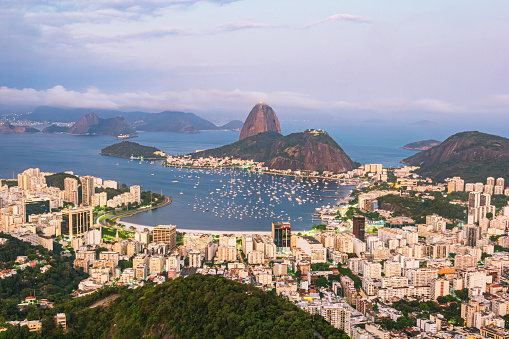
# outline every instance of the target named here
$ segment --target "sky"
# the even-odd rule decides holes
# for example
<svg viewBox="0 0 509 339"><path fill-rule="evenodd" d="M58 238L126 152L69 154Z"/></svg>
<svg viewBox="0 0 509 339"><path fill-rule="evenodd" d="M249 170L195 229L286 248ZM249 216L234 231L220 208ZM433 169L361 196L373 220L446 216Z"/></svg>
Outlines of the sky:
<svg viewBox="0 0 509 339"><path fill-rule="evenodd" d="M196 112L204 117L218 118L222 116L244 118L254 104L263 100L287 118L309 115L325 118L363 120L373 123L392 120L419 121L423 124L468 119L484 122L505 117L509 107L509 1L502 0L486 2L465 0L427 0L358 1L328 0L92 0L83 1L40 0L0 0L0 105L33 107L41 105L150 111L177 110Z"/></svg>

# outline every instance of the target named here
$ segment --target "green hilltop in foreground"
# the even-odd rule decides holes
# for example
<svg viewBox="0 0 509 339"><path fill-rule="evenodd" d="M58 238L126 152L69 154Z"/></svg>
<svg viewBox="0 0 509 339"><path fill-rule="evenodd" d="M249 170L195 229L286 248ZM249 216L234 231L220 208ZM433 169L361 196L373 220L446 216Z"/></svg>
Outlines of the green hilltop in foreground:
<svg viewBox="0 0 509 339"><path fill-rule="evenodd" d="M458 133L449 137L439 145L418 153L401 161L404 164L422 167L416 172L425 177L430 177L437 180L442 180L448 177L459 176L466 180L473 182L485 180L488 177L502 177L509 181L509 139L494 135L483 133L476 131Z"/></svg>
<svg viewBox="0 0 509 339"><path fill-rule="evenodd" d="M119 288L110 288L110 293L105 290L69 302L49 312L55 313L65 311L67 316L68 332L64 334L55 324L51 317L43 318L42 337L81 338L267 338L349 338L344 332L333 327L321 316L308 314L288 300L273 293L265 292L253 286L231 281L221 277L198 274L157 285L149 285L135 289ZM117 293L117 299L114 294L106 304L101 303L107 295ZM102 306L88 308L93 304ZM11 328L15 337L16 328Z"/></svg>
<svg viewBox="0 0 509 339"><path fill-rule="evenodd" d="M329 171L337 173L351 170L355 167L353 162L338 144L324 131L307 130L306 132L295 133L285 136L274 132L267 132L248 137L237 142L217 148L203 151L191 154L192 158L207 157L230 157L248 160L252 160L264 163L266 167L272 169L287 170Z"/></svg>

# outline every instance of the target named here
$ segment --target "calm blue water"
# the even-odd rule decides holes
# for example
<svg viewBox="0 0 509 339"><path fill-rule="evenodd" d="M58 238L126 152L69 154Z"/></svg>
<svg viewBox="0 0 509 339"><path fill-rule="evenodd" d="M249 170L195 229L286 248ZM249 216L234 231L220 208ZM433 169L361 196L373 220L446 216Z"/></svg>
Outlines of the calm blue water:
<svg viewBox="0 0 509 339"><path fill-rule="evenodd" d="M311 218L317 207L332 203L337 199L322 196L342 197L347 194L346 187L333 183L303 181L277 176L252 174L238 170L209 171L190 169L179 169L164 167L158 162L152 164L99 155L101 149L118 141L114 138L103 136L75 136L56 134L15 135L0 135L0 177L9 178L30 167L39 167L41 171L56 172L71 170L80 175L91 175L132 185L141 184L144 190L151 190L173 197L173 203L167 207L123 219L128 222L155 226L159 224L175 224L181 228L237 231L242 230L268 231L272 221L291 221L293 230L305 230L315 223ZM239 132L208 131L197 134L157 133L141 133L134 141L144 145L154 146L169 154L186 154L196 150L216 147L237 141ZM380 163L386 166L398 166L399 160L416 153L379 142L354 144L353 139L362 139L352 134L352 140L340 132L329 131L354 161Z"/></svg>

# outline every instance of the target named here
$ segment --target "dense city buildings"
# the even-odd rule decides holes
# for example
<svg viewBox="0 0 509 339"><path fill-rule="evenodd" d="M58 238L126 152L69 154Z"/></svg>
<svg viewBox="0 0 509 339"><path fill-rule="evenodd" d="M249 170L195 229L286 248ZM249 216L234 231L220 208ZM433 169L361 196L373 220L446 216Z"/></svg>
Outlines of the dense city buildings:
<svg viewBox="0 0 509 339"><path fill-rule="evenodd" d="M56 235L59 242L75 252L74 268L89 274L79 284L76 294L82 296L114 283L133 287L142 286L148 280L158 283L195 274L218 275L282 295L307 312L318 315L353 338L402 337L411 334L420 338L447 338L451 330L461 336L486 334L492 336L504 335L505 316L509 314L509 290L502 282L509 277L509 240L509 205L493 204L498 199L489 187L503 186L504 181L496 179L483 183L466 183L458 177L436 185L418 181L399 190L390 187L358 193L358 202L318 208L316 216L323 224L309 231L291 232L290 222L274 221L266 231L246 233L200 231L179 233L176 225L129 228L116 225L111 228L94 224L94 215L109 205L124 206L141 202L141 187L133 185L110 200L100 189L105 186L118 187L116 182L90 177L82 177L81 186L92 185L98 189L98 193L81 195L82 200L90 200L90 207L78 201L64 208L64 202L78 198L79 182L73 178L64 178L64 190L45 187L44 174L36 170L26 170L20 177L20 184L28 190L26 195L20 186L1 189L1 229L28 243L52 248ZM464 201L452 201L450 205L463 206L466 220L452 220L438 212L423 216L417 221L405 215L397 216L379 208L378 200L390 195L407 200L417 193L421 202L437 198L429 193L444 194L468 191ZM366 189L385 184L387 171L379 166L368 164L351 172L352 177L366 176L362 184ZM409 169L398 169L393 171L400 183L409 182L416 178ZM401 306L414 302L412 317L403 314ZM12 269L1 272L1 279L12 277L17 271ZM391 323L389 319L396 324L404 320L406 328L401 329ZM69 319L60 317L61 326L69 326ZM25 259L19 258L21 265L31 265ZM434 307L435 311L427 313L426 307Z"/></svg>

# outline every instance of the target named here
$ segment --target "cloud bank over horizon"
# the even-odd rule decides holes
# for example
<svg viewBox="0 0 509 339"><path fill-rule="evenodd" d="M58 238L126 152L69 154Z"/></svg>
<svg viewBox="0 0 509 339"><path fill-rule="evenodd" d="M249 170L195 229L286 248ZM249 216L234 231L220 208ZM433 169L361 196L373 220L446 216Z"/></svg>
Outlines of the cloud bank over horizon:
<svg viewBox="0 0 509 339"><path fill-rule="evenodd" d="M84 92L69 90L60 85L44 90L36 90L31 88L17 89L0 86L0 104L12 106L52 106L70 108L87 108L120 110L133 109L145 110L156 112L167 110L205 112L212 112L223 111L228 112L237 110L241 112L260 101L266 102L272 106L285 109L310 110L320 113L328 114L332 111L363 111L386 112L418 112L449 114L453 116L465 113L475 113L481 111L496 113L501 113L498 108L501 103L509 109L509 96L497 96L490 98L480 105L471 105L469 111L468 106L461 106L434 99L421 99L410 101L406 101L402 99L394 99L360 103L341 101L330 101L313 98L301 93L291 92L270 92L244 91L237 89L230 91L224 91L216 89L202 90L169 91L154 93L140 91L132 92L106 93L94 87L87 88Z"/></svg>

